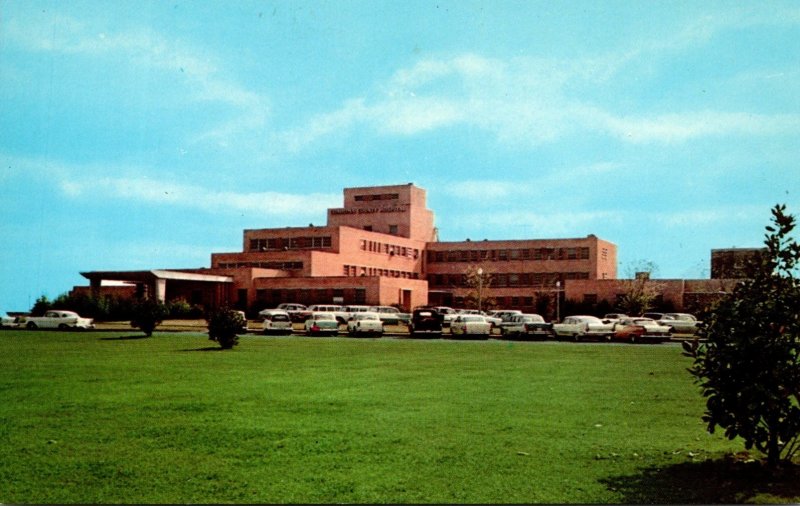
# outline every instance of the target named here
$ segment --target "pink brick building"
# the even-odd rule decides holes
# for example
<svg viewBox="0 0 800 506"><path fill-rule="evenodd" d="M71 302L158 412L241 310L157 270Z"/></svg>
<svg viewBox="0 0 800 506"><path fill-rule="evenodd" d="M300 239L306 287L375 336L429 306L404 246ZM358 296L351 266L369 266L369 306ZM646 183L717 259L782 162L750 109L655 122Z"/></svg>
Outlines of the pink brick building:
<svg viewBox="0 0 800 506"><path fill-rule="evenodd" d="M464 306L474 289L464 284L467 269L479 267L491 278L481 296L497 306L550 315L555 294L561 294L561 301L614 305L624 287L622 280L617 280L617 246L592 234L584 238L438 242L433 212L427 208L425 190L410 184L349 188L344 189L343 207L328 209L326 226L293 227L243 230L242 251L211 253L210 268L81 273L91 281L91 289L100 294L102 280L126 281L135 285L134 294L168 300L183 298L191 303L212 306L226 304L253 311L274 306L282 302L395 305L407 310L426 304ZM733 285L725 280L661 280L662 299L678 311Z"/></svg>

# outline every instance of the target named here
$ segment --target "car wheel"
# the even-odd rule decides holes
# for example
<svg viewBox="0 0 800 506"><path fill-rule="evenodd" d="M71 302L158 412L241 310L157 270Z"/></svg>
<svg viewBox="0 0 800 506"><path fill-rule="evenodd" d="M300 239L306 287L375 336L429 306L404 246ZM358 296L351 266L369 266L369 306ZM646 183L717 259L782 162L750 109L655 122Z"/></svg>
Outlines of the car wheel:
<svg viewBox="0 0 800 506"><path fill-rule="evenodd" d="M631 344L635 344L636 342L636 335L631 335L630 342Z"/></svg>
<svg viewBox="0 0 800 506"><path fill-rule="evenodd" d="M58 329L64 331L69 329L68 325L61 323L63 324L59 324Z"/></svg>
<svg viewBox="0 0 800 506"><path fill-rule="evenodd" d="M34 330L38 328L35 322L28 322L26 326L26 328L30 330Z"/></svg>

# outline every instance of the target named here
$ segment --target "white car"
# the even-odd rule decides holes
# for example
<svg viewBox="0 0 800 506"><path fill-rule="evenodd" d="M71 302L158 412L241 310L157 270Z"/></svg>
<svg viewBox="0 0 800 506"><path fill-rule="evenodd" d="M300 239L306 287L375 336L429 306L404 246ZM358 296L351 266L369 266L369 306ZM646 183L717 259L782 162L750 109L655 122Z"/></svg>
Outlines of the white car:
<svg viewBox="0 0 800 506"><path fill-rule="evenodd" d="M0 328L12 328L19 327L18 318L10 316L4 311L0 311Z"/></svg>
<svg viewBox="0 0 800 506"><path fill-rule="evenodd" d="M370 306L369 311L377 313L385 325L389 325L408 324L410 321L411 315L407 313L403 313L397 308L390 306Z"/></svg>
<svg viewBox="0 0 800 506"><path fill-rule="evenodd" d="M307 335L320 335L325 334L334 335L338 334L339 324L335 315L329 312L313 312L309 318L305 321L304 328Z"/></svg>
<svg viewBox="0 0 800 506"><path fill-rule="evenodd" d="M348 321L347 328L348 332L351 336L366 334L372 334L382 336L384 332L384 325L378 314L374 312L358 312Z"/></svg>
<svg viewBox="0 0 800 506"><path fill-rule="evenodd" d="M492 324L486 321L486 317L479 315L458 315L452 321L450 325L451 336L485 336L487 339L491 332Z"/></svg>
<svg viewBox="0 0 800 506"><path fill-rule="evenodd" d="M500 324L501 335L518 337L523 336L549 338L553 336L552 324L545 322L544 318L538 314L520 314L518 315L512 315L509 320Z"/></svg>
<svg viewBox="0 0 800 506"><path fill-rule="evenodd" d="M263 334L286 334L292 332L292 323L290 315L285 310L271 309L267 309L259 312L259 314L263 320Z"/></svg>
<svg viewBox="0 0 800 506"><path fill-rule="evenodd" d="M314 305L308 306L307 310L311 312L326 312L334 314L335 317L339 324L346 324L347 320L349 319L350 315L343 306L339 305L323 304Z"/></svg>
<svg viewBox="0 0 800 506"><path fill-rule="evenodd" d="M561 323L557 323L553 325L553 330L557 338L569 338L577 341L584 338L595 338L609 341L614 333L613 327L613 323L607 323L600 319L594 316L583 315L567 316Z"/></svg>
<svg viewBox="0 0 800 506"><path fill-rule="evenodd" d="M456 318L459 314L455 309L445 306L435 306L434 309L436 309L439 314L443 316L443 326L449 326Z"/></svg>
<svg viewBox="0 0 800 506"><path fill-rule="evenodd" d="M24 317L20 318L19 325L31 330L40 329L57 329L61 330L74 329L91 329L95 328L92 318L84 318L79 316L76 312L61 310L50 310L45 312L44 316L38 317Z"/></svg>
<svg viewBox="0 0 800 506"><path fill-rule="evenodd" d="M690 314L684 313L665 313L658 322L663 325L670 327L674 333L685 334L695 334L701 322L697 321L696 317Z"/></svg>

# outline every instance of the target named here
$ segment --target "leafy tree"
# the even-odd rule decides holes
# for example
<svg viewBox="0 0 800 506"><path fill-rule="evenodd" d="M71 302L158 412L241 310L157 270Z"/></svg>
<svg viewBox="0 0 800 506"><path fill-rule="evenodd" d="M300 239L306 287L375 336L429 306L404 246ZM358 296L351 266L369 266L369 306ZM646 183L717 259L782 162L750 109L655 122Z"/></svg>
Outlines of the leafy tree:
<svg viewBox="0 0 800 506"><path fill-rule="evenodd" d="M493 280L492 275L480 266L474 265L470 265L466 270L464 274L464 285L469 289L464 298L464 304L466 308L477 309L486 310L495 306L494 298L486 297L487 290L491 285Z"/></svg>
<svg viewBox="0 0 800 506"><path fill-rule="evenodd" d="M751 275L717 303L698 336L708 339L702 345L697 339L684 344L684 354L694 358L690 373L694 376L707 400L703 419L712 434L716 426L722 428L729 439L743 438L747 450L754 447L766 455L768 467L774 468L783 462L790 462L800 443L800 283L797 277L800 258L800 245L789 235L795 227L795 217L786 213L784 204L772 208L772 225L766 227L765 242L768 252L750 265Z"/></svg>
<svg viewBox="0 0 800 506"><path fill-rule="evenodd" d="M237 334L242 331L246 323L240 313L225 307L211 312L207 318L209 334L209 339L218 343L222 349L230 349L238 344L238 338Z"/></svg>
<svg viewBox="0 0 800 506"><path fill-rule="evenodd" d="M45 295L41 295L35 302L34 306L31 308L30 312L32 316L43 316L45 312L53 308L53 305Z"/></svg>
<svg viewBox="0 0 800 506"><path fill-rule="evenodd" d="M657 267L653 262L640 260L629 267L628 279L621 280L623 288L623 295L618 303L620 311L630 315L640 315L652 309L656 300L661 294L664 287L663 283L652 281L651 277L657 273Z"/></svg>
<svg viewBox="0 0 800 506"><path fill-rule="evenodd" d="M167 306L161 302L155 299L142 299L133 304L131 326L139 329L143 331L147 337L151 337L154 330L169 314L169 310Z"/></svg>

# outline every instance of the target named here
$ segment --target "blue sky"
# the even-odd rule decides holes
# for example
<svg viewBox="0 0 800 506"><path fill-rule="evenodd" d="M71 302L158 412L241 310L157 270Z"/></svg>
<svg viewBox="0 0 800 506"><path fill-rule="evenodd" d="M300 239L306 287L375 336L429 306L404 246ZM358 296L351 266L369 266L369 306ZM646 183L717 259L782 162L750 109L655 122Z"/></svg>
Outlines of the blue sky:
<svg viewBox="0 0 800 506"><path fill-rule="evenodd" d="M341 205L343 187L413 182L426 189L442 240L582 237L592 233L617 244L620 273L639 261L653 261L661 278L708 278L710 249L760 246L773 204L786 203L791 213L800 214L800 6L797 2L397 1L296 1L46 2L3 0L0 11L0 310L27 310L42 293L52 298L85 281L79 271L208 267L211 252L241 251L243 229L324 224L326 208Z"/></svg>

